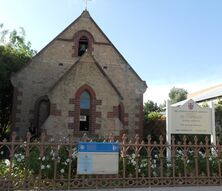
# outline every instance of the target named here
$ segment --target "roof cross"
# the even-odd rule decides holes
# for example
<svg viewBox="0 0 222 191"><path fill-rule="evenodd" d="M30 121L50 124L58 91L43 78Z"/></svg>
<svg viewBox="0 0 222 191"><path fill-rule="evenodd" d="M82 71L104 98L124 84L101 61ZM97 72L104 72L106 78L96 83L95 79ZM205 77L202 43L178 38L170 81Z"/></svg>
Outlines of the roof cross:
<svg viewBox="0 0 222 191"><path fill-rule="evenodd" d="M85 10L87 10L88 1L92 1L90 0L83 0L85 3Z"/></svg>

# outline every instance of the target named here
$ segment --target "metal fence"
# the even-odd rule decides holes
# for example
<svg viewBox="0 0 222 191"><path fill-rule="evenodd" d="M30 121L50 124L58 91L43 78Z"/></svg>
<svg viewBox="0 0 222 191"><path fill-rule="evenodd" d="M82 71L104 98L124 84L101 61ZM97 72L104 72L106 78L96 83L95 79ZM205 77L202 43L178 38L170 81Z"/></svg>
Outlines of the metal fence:
<svg viewBox="0 0 222 191"><path fill-rule="evenodd" d="M77 175L77 147L78 143L72 138L60 140L49 140L46 136L42 135L40 140L31 141L31 136L28 132L26 141L16 140L16 134L13 132L11 142L4 141L0 143L0 190L27 190L32 189L37 190L78 189L83 188L142 187L167 186L206 185L222 185L222 146L217 141L217 145L209 144L209 140L206 136L204 143L198 141L196 136L193 141L189 141L185 136L181 142L176 142L173 136L171 145L164 142L161 136L158 142L153 142L149 136L145 142L136 135L133 140L128 140L126 134L118 141L120 145L119 160L119 173L112 175ZM111 142L116 141L112 135L102 141ZM85 134L81 141L92 141ZM171 150L171 157L167 159L167 150Z"/></svg>

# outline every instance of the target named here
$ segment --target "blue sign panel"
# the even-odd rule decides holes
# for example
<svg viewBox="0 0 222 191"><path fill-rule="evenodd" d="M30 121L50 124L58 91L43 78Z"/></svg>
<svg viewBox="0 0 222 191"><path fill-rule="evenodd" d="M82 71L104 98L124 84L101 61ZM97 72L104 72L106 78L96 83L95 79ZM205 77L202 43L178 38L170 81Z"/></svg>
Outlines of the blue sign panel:
<svg viewBox="0 0 222 191"><path fill-rule="evenodd" d="M84 155L79 155L79 159L81 162L79 166L79 172L83 174L89 174L93 172L93 166L92 161L93 161L92 157L93 157L92 155L82 154Z"/></svg>
<svg viewBox="0 0 222 191"><path fill-rule="evenodd" d="M93 142L79 142L78 148L78 152L119 152L119 144L117 143L109 143Z"/></svg>

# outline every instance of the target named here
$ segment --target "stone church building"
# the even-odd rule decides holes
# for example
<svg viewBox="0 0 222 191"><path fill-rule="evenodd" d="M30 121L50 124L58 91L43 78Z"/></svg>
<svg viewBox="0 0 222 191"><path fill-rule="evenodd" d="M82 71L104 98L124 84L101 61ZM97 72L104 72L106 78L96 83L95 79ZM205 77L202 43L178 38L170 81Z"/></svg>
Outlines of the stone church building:
<svg viewBox="0 0 222 191"><path fill-rule="evenodd" d="M17 132L19 136L24 137L27 131L31 131L34 136L38 137L44 131L47 135L64 137L71 134L77 137L81 136L85 132L89 135L106 135L111 132L116 136L126 133L132 136L136 133L142 134L143 130L143 94L147 87L145 82L141 79L94 21L86 9L79 17L57 36L45 47L28 63L18 72L11 77L11 81L14 87L13 110L13 129Z"/></svg>

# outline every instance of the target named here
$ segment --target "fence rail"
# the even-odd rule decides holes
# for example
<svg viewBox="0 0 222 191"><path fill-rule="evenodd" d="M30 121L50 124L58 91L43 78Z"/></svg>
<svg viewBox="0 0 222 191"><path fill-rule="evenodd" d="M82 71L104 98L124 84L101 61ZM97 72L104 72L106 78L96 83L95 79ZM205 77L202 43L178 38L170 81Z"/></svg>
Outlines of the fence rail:
<svg viewBox="0 0 222 191"><path fill-rule="evenodd" d="M173 136L171 145L164 142L161 136L158 142L153 142L149 136L146 142L143 142L137 134L133 140L128 140L126 134L118 141L120 145L119 160L119 173L114 175L77 175L77 147L78 143L74 141L73 136L68 139L59 140L50 140L43 134L39 141L30 141L31 136L28 132L26 141L18 141L14 132L10 142L4 141L0 143L0 190L14 190L18 189L23 190L34 189L38 190L55 189L97 188L118 187L141 187L160 186L213 185L222 185L222 147L218 140L216 145L210 144L207 136L204 143L198 141L196 136L192 142L188 141L185 136L181 142L176 142ZM112 135L104 140L106 142L112 142L116 141ZM168 160L166 156L167 150L171 150L171 158ZM85 134L81 141L92 141Z"/></svg>

